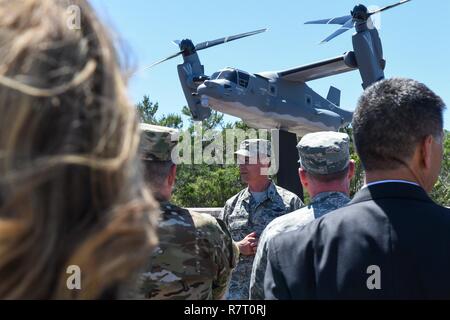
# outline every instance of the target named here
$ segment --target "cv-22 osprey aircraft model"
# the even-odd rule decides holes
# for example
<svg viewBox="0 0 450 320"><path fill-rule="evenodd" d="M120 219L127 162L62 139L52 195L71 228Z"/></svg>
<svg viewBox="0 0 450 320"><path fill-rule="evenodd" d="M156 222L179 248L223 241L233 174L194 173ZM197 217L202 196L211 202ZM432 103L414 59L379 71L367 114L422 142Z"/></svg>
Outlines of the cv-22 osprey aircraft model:
<svg viewBox="0 0 450 320"><path fill-rule="evenodd" d="M176 41L180 51L154 64L150 67L181 55L185 63L178 65L179 77L188 105L195 120L203 120L211 114L212 109L240 118L251 127L259 129L278 129L302 136L307 133L330 130L335 131L351 122L353 113L340 108L340 91L332 86L326 99L314 91L306 84L310 81L351 71L359 70L364 88L384 78L385 61L383 57L382 44L378 32L371 22L371 16L410 1L404 0L371 12L363 5L355 6L350 15L341 17L307 22L306 24L335 24L343 26L322 42L326 42L355 27L356 31L352 38L354 50L334 58L286 70L271 72L250 73L234 68L226 68L206 77L197 52L221 44L261 33L264 29L201 43L196 45L190 40Z"/></svg>

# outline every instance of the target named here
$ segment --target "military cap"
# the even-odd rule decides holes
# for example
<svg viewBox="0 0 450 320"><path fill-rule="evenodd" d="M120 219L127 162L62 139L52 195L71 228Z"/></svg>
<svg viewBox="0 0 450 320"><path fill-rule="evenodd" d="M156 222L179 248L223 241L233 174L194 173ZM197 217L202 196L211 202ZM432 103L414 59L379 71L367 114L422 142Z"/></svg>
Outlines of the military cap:
<svg viewBox="0 0 450 320"><path fill-rule="evenodd" d="M308 172L313 174L324 175L341 172L348 167L350 159L349 148L349 137L346 133L332 132L318 132L305 135L297 146L299 154L301 167Z"/></svg>
<svg viewBox="0 0 450 320"><path fill-rule="evenodd" d="M173 148L177 145L178 141L178 130L166 127L140 123L141 135L139 150L141 159L151 161L171 161L172 159L171 155Z"/></svg>
<svg viewBox="0 0 450 320"><path fill-rule="evenodd" d="M241 156L255 158L259 155L260 157L262 156L271 157L271 145L269 141L264 139L249 139L241 142L239 150L234 153Z"/></svg>

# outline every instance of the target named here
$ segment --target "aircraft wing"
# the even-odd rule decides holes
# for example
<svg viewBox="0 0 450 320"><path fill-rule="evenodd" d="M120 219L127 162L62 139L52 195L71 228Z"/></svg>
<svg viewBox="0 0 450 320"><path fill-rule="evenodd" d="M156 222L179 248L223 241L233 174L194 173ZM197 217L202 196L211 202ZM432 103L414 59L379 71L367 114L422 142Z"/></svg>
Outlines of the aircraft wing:
<svg viewBox="0 0 450 320"><path fill-rule="evenodd" d="M354 53L352 51L338 57L322 61L308 65L298 67L278 72L278 76L283 79L290 81L297 82L306 82L347 72L352 71L357 69L357 65Z"/></svg>

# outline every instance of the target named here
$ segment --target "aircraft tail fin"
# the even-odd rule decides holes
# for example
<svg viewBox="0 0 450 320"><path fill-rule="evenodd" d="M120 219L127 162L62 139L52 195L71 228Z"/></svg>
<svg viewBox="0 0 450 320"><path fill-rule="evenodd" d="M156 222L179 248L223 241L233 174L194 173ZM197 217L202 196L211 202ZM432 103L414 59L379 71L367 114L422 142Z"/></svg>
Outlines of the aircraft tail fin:
<svg viewBox="0 0 450 320"><path fill-rule="evenodd" d="M327 100L331 102L337 106L340 106L341 95L341 91L338 89L332 86L331 86L328 93Z"/></svg>

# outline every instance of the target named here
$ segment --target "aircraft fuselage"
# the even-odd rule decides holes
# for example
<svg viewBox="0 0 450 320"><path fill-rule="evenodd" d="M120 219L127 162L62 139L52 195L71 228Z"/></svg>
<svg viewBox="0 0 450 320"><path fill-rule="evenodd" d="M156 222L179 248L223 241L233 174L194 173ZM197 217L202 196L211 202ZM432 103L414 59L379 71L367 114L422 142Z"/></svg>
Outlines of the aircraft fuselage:
<svg viewBox="0 0 450 320"><path fill-rule="evenodd" d="M206 81L198 87L197 92L201 97L203 107L209 107L215 110L240 118L250 126L260 129L279 129L295 133L301 136L307 133L319 131L336 131L345 124L351 121L352 113L341 109L331 102L316 93L304 83L293 82L278 78L277 73L251 74L235 69L228 68L212 76L210 80Z"/></svg>

